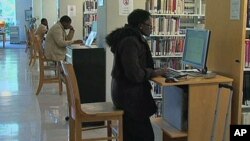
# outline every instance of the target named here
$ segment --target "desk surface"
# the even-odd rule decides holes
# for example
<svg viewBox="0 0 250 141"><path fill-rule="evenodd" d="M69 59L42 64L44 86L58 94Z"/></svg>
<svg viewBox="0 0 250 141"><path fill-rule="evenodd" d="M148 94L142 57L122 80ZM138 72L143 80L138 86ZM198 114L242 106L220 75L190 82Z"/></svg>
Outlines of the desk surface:
<svg viewBox="0 0 250 141"><path fill-rule="evenodd" d="M68 48L73 49L90 49L97 48L97 45L93 45L90 47L80 44L73 44L69 46L68 47Z"/></svg>
<svg viewBox="0 0 250 141"><path fill-rule="evenodd" d="M200 84L215 83L219 83L223 82L225 83L229 83L233 81L233 79L219 75L215 75L217 76L213 78L208 78L208 79L201 77L190 77L186 79L181 79L180 81L171 83L166 83L165 81L165 77L161 77L161 76L153 78L152 77L152 81L153 81L162 86L168 86L181 85L185 85L190 84L188 85L196 84Z"/></svg>

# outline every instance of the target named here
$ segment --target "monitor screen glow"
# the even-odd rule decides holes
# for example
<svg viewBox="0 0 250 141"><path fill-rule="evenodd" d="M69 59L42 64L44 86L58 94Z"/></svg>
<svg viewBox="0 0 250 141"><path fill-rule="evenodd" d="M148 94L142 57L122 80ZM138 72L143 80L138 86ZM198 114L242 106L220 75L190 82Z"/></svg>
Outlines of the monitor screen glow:
<svg viewBox="0 0 250 141"><path fill-rule="evenodd" d="M205 29L187 29L186 32L184 50L183 55L182 62L184 65L188 65L197 69L201 70L202 73L206 73L207 69L206 63L207 61L208 50L209 46L210 34L211 33L209 30Z"/></svg>

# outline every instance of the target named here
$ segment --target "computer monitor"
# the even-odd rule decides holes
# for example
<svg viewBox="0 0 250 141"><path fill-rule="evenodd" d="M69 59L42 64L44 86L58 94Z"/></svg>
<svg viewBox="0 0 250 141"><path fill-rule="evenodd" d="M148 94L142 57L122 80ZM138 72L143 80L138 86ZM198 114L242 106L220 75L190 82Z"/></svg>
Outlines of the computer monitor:
<svg viewBox="0 0 250 141"><path fill-rule="evenodd" d="M205 29L186 29L186 33L185 40L183 56L182 61L183 64L186 65L190 66L199 70L200 70L201 73L206 74L207 72L207 68L206 64L207 60L209 46L210 34L211 33L209 30Z"/></svg>

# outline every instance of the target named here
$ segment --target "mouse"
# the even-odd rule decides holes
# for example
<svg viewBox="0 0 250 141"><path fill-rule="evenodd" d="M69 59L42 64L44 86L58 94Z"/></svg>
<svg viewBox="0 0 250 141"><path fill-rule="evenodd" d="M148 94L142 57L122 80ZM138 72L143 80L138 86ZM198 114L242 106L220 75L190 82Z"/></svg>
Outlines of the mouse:
<svg viewBox="0 0 250 141"><path fill-rule="evenodd" d="M179 80L177 78L171 77L169 77L165 79L165 82L168 83L178 82Z"/></svg>

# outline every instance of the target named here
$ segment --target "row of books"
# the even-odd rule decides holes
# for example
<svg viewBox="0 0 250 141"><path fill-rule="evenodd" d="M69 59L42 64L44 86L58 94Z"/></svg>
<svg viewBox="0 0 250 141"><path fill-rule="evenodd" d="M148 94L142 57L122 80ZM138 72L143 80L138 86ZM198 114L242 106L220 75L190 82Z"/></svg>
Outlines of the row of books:
<svg viewBox="0 0 250 141"><path fill-rule="evenodd" d="M250 125L250 112L242 112L242 124L246 125Z"/></svg>
<svg viewBox="0 0 250 141"><path fill-rule="evenodd" d="M171 17L162 16L158 17L153 17L152 19L152 23L153 27L152 32L153 35L176 35L180 34L180 18L176 17Z"/></svg>
<svg viewBox="0 0 250 141"><path fill-rule="evenodd" d="M162 86L161 86L157 84L152 81L149 82L151 82L152 90L151 88L152 97L154 98L157 108L157 110L155 114L154 113L154 117L160 117L162 114L162 95L163 91Z"/></svg>
<svg viewBox="0 0 250 141"><path fill-rule="evenodd" d="M204 17L192 16L181 16L183 17L172 15L174 16L158 16L158 15L152 17L152 24L153 28L152 31L152 35L184 35L186 30L184 29L188 28L192 28L202 26L203 23L204 25Z"/></svg>
<svg viewBox="0 0 250 141"><path fill-rule="evenodd" d="M162 96L162 90L163 90L161 86L151 81L151 83L152 89L151 89L153 97L157 98L161 98Z"/></svg>
<svg viewBox="0 0 250 141"><path fill-rule="evenodd" d="M85 25L83 30L84 34L84 39L86 39L89 35L92 30L92 26L90 25Z"/></svg>
<svg viewBox="0 0 250 141"><path fill-rule="evenodd" d="M97 5L98 7L97 2L97 0L85 0L84 7L84 11L87 12L96 12L97 10Z"/></svg>
<svg viewBox="0 0 250 141"><path fill-rule="evenodd" d="M164 37L162 38L152 38L150 42L149 41L150 47L150 49L153 56L173 56L180 57L180 53L181 55L184 49L184 37Z"/></svg>
<svg viewBox="0 0 250 141"><path fill-rule="evenodd" d="M243 86L243 101L241 102L245 105L248 105L249 107L250 103L250 72L248 71L244 71Z"/></svg>
<svg viewBox="0 0 250 141"><path fill-rule="evenodd" d="M248 67L246 68L250 67L250 40L248 39L246 39L245 44L245 67Z"/></svg>
<svg viewBox="0 0 250 141"><path fill-rule="evenodd" d="M145 7L146 5L146 10L150 11L152 13L160 13L177 14L193 14L195 13L194 4L194 0L146 0Z"/></svg>
<svg viewBox="0 0 250 141"><path fill-rule="evenodd" d="M247 21L246 26L249 27L250 27L250 0L248 0L247 9Z"/></svg>
<svg viewBox="0 0 250 141"><path fill-rule="evenodd" d="M91 24L92 22L97 20L97 14L85 14L83 18L85 19L83 19L85 24L87 23Z"/></svg>
<svg viewBox="0 0 250 141"><path fill-rule="evenodd" d="M177 70L183 69L182 68L181 58L162 58L160 59L154 59L154 67L157 68L169 67Z"/></svg>

